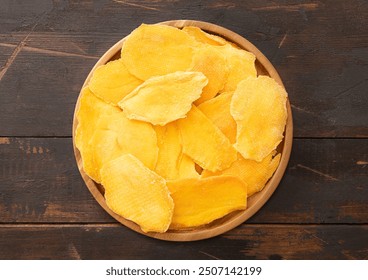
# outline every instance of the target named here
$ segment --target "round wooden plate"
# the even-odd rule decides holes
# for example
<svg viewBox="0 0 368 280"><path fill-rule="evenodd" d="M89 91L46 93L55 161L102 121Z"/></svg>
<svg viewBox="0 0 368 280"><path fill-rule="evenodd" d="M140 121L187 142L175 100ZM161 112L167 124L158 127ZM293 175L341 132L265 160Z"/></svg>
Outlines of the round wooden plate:
<svg viewBox="0 0 368 280"><path fill-rule="evenodd" d="M144 233L137 224L125 219L111 211L107 206L104 197L104 191L103 187L95 182L84 173L80 152L76 147L74 142L75 131L78 123L75 113L79 106L79 97L78 99L74 113L73 124L73 143L74 151L78 167L83 178L88 188L94 197L103 208L114 218L124 225L135 231L148 236L159 239L173 241L191 241L204 239L216 236L228 231L239 225L248 219L253 215L265 204L277 187L285 171L289 159L292 146L293 129L292 114L289 101L287 101L287 107L288 117L283 140L276 149L282 154L279 166L272 177L261 192L255 194L248 199L248 207L246 210L233 212L207 225L201 227L185 230L169 230L165 233ZM267 58L251 43L239 35L227 29L211 23L189 20L175 20L158 23L177 27L181 28L185 26L196 26L209 33L220 36L244 49L253 53L256 57L256 67L259 75L267 75L275 79L279 84L283 86L282 80L273 66ZM89 74L84 83L83 88L87 85L94 70L99 66L107 63L108 61L120 58L120 51L124 43L125 37L107 51L98 61Z"/></svg>

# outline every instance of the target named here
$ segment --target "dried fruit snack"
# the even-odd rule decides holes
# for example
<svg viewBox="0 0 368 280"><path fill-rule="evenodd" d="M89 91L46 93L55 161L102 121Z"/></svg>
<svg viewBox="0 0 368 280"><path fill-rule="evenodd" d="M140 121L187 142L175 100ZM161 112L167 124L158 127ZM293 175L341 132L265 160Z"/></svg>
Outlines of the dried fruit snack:
<svg viewBox="0 0 368 280"><path fill-rule="evenodd" d="M178 125L182 140L183 152L190 157L200 166L204 169L212 171L222 170L230 166L236 159L236 151L228 139L197 107L193 105L192 110L188 113L186 118L178 120Z"/></svg>
<svg viewBox="0 0 368 280"><path fill-rule="evenodd" d="M83 162L83 168L87 175L97 182L100 182L99 174L99 170L93 159L92 152L94 148L90 143L90 141L95 131L97 122L102 116L114 114L119 112L118 108L104 102L98 98L90 91L89 86L82 89L79 102L79 108L77 108L76 117L78 121L78 125L76 129L75 136L75 143L81 154L82 164Z"/></svg>
<svg viewBox="0 0 368 280"><path fill-rule="evenodd" d="M192 64L190 68L191 71L198 71L204 74L208 79L208 83L203 89L201 96L194 103L198 105L205 101L209 100L214 97L223 89L227 79L228 75L228 69L225 57L219 49L215 47L206 45L196 49L196 51L194 52Z"/></svg>
<svg viewBox="0 0 368 280"><path fill-rule="evenodd" d="M152 25L142 24L129 35L123 46L121 54L122 59L128 70L132 74L142 80L146 80L153 76L158 76L180 71L186 71L190 66L192 62L193 51L197 43L192 37L185 32L177 28L164 25Z"/></svg>
<svg viewBox="0 0 368 280"><path fill-rule="evenodd" d="M245 159L238 153L238 159L228 168L224 170L213 173L207 170L203 171L201 175L204 178L213 176L228 175L237 177L243 180L247 184L248 188L248 197L262 190L275 171L280 161L281 154L275 155L276 151L271 153L260 162Z"/></svg>
<svg viewBox="0 0 368 280"><path fill-rule="evenodd" d="M284 88L279 85L275 80L267 76L256 77L250 77L240 82L237 87L233 95L230 107L230 112L237 124L237 141L235 145L236 149L240 152L245 159L251 159L260 162L275 149L282 140L287 117L286 102L287 94Z"/></svg>
<svg viewBox="0 0 368 280"><path fill-rule="evenodd" d="M257 77L257 71L255 65L255 59L256 59L255 55L247 51L240 49L236 48L228 43L227 45L220 47L226 58L229 71L228 77L222 91L225 92L234 91L237 87L240 82L245 79L249 77Z"/></svg>
<svg viewBox="0 0 368 280"><path fill-rule="evenodd" d="M89 83L89 87L92 92L97 96L107 103L111 103L111 104L116 106L118 102L122 99L143 82L134 76L129 72L124 64L121 59L111 61L104 65L99 66L94 72Z"/></svg>
<svg viewBox="0 0 368 280"><path fill-rule="evenodd" d="M193 178L170 181L167 184L174 202L174 211L171 226L171 228L177 229L189 227L193 227L207 224L233 211L238 210L245 209L247 204L247 185L241 180L235 177L229 176L216 176L207 178Z"/></svg>
<svg viewBox="0 0 368 280"><path fill-rule="evenodd" d="M96 129L90 140L90 144L93 148L92 153L93 161L98 171L100 170L104 164L124 154L131 154L136 157L146 166L152 170L156 165L158 154L157 137L154 129L151 124L128 119L120 110L119 112L111 115L101 117L96 124ZM99 173L96 178L100 178Z"/></svg>
<svg viewBox="0 0 368 280"><path fill-rule="evenodd" d="M207 85L208 80L202 72L185 72L180 71L160 76L156 76L149 79L139 86L117 104L121 107L128 118L148 122L154 125L164 125L180 118L184 118L189 110L191 109L192 103L200 97L202 93L202 89Z"/></svg>
<svg viewBox="0 0 368 280"><path fill-rule="evenodd" d="M223 93L199 105L198 108L217 126L230 141L233 145L236 141L236 131L237 127L235 121L230 113L230 105L232 98L233 93L229 92L230 93Z"/></svg>
<svg viewBox="0 0 368 280"><path fill-rule="evenodd" d="M195 169L195 164L193 160L189 157L183 153L183 149L181 140L180 132L176 121L165 126L156 126L155 128L157 136L157 141L159 150L157 163L154 169L155 172L164 178L168 180L174 180L184 178L200 177L199 176Z"/></svg>
<svg viewBox="0 0 368 280"><path fill-rule="evenodd" d="M286 107L287 93L275 80L267 76L257 76L255 55L220 37L206 32L195 26L186 26L182 29L170 26L142 24L127 37L122 45L121 57L95 69L86 87L82 90L76 115L78 123L75 133L75 143L81 155L83 169L90 178L103 186L106 205L116 214L137 224L143 232L190 231L206 226L234 211L247 209L247 198L263 190L280 163L281 155L278 145L282 141L287 117Z"/></svg>
<svg viewBox="0 0 368 280"><path fill-rule="evenodd" d="M105 198L107 204L113 212L137 223L144 232L165 232L171 223L174 205L164 179L149 169L135 157L129 154L127 154L106 163L101 170L102 183L105 188Z"/></svg>
<svg viewBox="0 0 368 280"><path fill-rule="evenodd" d="M206 44L216 46L222 46L227 44L228 42L224 39L220 37L215 35L209 34L205 32L199 28L194 26L185 26L182 30L187 33L191 36L197 41Z"/></svg>

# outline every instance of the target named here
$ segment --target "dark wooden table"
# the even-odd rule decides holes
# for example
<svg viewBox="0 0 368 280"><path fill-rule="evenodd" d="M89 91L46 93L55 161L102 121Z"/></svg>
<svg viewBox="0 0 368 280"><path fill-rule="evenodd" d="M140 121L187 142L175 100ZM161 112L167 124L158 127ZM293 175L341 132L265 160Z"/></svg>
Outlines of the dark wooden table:
<svg viewBox="0 0 368 280"><path fill-rule="evenodd" d="M0 0L0 238L0 259L277 259L368 259L368 2L363 0L339 1L229 1L143 1L127 0L73 1L57 0L21 1ZM88 191L77 169L73 153L71 133L73 110L83 81L99 57L114 43L129 33L142 22L151 23L172 19L195 19L219 24L240 34L255 44L270 60L278 70L289 93L294 116L294 138L292 155L284 178L269 202L249 221L221 236L206 240L186 243L160 241L140 235L119 224L103 211Z"/></svg>

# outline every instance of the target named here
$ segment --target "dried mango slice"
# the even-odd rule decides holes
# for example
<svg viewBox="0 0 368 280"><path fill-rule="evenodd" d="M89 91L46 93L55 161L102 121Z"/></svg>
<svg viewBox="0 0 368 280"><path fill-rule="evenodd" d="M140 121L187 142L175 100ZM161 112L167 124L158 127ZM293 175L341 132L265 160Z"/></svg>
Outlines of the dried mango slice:
<svg viewBox="0 0 368 280"><path fill-rule="evenodd" d="M206 86L208 80L201 72L185 72L180 71L162 76L153 77L146 81L123 99L118 104L124 111L128 118L139 120L151 123L155 125L164 125L177 119L185 117L186 113L191 109L192 102L199 98L202 93L202 89Z"/></svg>
<svg viewBox="0 0 368 280"><path fill-rule="evenodd" d="M77 109L76 116L78 121L78 125L76 131L76 145L78 149L82 149L83 144L89 140L93 133L95 129L95 125L97 121L102 115L106 115L115 113L121 111L118 107L112 106L104 102L93 94L88 86L82 89L79 101L79 108Z"/></svg>
<svg viewBox="0 0 368 280"><path fill-rule="evenodd" d="M164 126L156 126L155 129L157 136L158 147L159 149L158 158L156 166L154 170L156 173L166 179L170 180L175 179L179 177L179 165L182 149L180 141L180 135L176 123L171 123Z"/></svg>
<svg viewBox="0 0 368 280"><path fill-rule="evenodd" d="M82 161L83 168L87 175L96 181L99 181L99 173L98 169L95 164L92 157L93 145L90 144L90 140L92 136L96 129L97 123L102 116L114 114L122 111L117 107L107 104L97 97L90 91L89 86L82 89L79 101L79 108L77 109L76 116L78 123L75 133L75 144L80 152Z"/></svg>
<svg viewBox="0 0 368 280"><path fill-rule="evenodd" d="M287 94L284 88L279 85L275 80L267 76L259 76L258 78L250 77L240 83L233 95L230 107L230 112L237 124L237 140L235 147L242 155L246 159L252 159L260 162L276 148L283 138L283 132L285 127L287 116L286 104Z"/></svg>
<svg viewBox="0 0 368 280"><path fill-rule="evenodd" d="M228 43L226 40L218 36L210 34L204 31L197 27L193 26L185 26L182 30L187 33L191 36L197 41L203 43L215 46L222 46Z"/></svg>
<svg viewBox="0 0 368 280"><path fill-rule="evenodd" d="M227 138L196 106L193 106L191 111L189 111L186 118L177 121L182 139L183 153L187 155L203 168L213 171L222 170L230 166L237 158L237 153Z"/></svg>
<svg viewBox="0 0 368 280"><path fill-rule="evenodd" d="M121 60L122 59L117 60L108 62L107 64L99 66L94 72L89 83L89 87L92 92L97 96L106 102L117 106L117 103L138 86L143 82L128 72L127 68Z"/></svg>
<svg viewBox="0 0 368 280"><path fill-rule="evenodd" d="M90 141L90 145L92 148L90 151L92 158L96 174L94 179L97 183L101 183L101 176L100 171L103 165L109 161L114 159L126 153L118 143L117 139L118 137L116 131L108 130L97 129L93 135Z"/></svg>
<svg viewBox="0 0 368 280"><path fill-rule="evenodd" d="M247 187L245 183L238 178L230 176L216 176L207 178L191 178L172 181L168 181L167 184L174 202L174 212L170 228L177 229L189 227L193 227L207 224L226 215L231 212L237 210L245 209L247 205Z"/></svg>
<svg viewBox="0 0 368 280"><path fill-rule="evenodd" d="M143 165L138 159L131 155L127 154L108 162L102 167L101 172L102 183L105 189L105 197L107 205L112 211L121 216L138 224L144 232L165 232L168 228L172 219L174 205L164 179Z"/></svg>
<svg viewBox="0 0 368 280"><path fill-rule="evenodd" d="M195 178L200 176L197 172L195 167L195 163L191 158L184 154L181 154L179 165L179 175L177 179L186 178Z"/></svg>
<svg viewBox="0 0 368 280"><path fill-rule="evenodd" d="M225 57L218 48L211 46L202 46L204 47L197 48L194 54L193 58L193 62L190 69L191 71L195 71L202 72L208 79L208 84L203 88L203 92L199 99L198 98L195 102L196 105L202 104L201 103L214 97L224 86L227 78L228 72L227 64Z"/></svg>
<svg viewBox="0 0 368 280"><path fill-rule="evenodd" d="M152 25L142 24L129 35L124 43L121 56L124 63L127 67L130 73L142 80L146 80L153 76L163 75L174 72L187 70L190 66L192 61L193 49L198 43L190 36L185 32L174 27L162 25Z"/></svg>
<svg viewBox="0 0 368 280"><path fill-rule="evenodd" d="M229 92L230 93L224 93L212 99L202 103L198 107L223 133L230 141L232 144L236 142L236 131L237 129L235 121L230 113L230 105L233 93Z"/></svg>
<svg viewBox="0 0 368 280"><path fill-rule="evenodd" d="M198 177L199 175L195 170L195 163L187 156L182 153L182 148L180 134L176 122L167 124L166 126L156 126L155 129L157 136L158 147L159 149L158 158L156 166L154 170L157 174L168 180L173 180L181 178Z"/></svg>
<svg viewBox="0 0 368 280"><path fill-rule="evenodd" d="M128 119L123 112L121 112L99 119L97 126L102 133L92 137L91 144L95 147L94 154L98 168L101 168L103 164L123 154L131 154L139 159L144 165L153 170L156 164L158 156L158 149L156 132L151 124ZM99 137L104 133L110 132L114 133L109 136Z"/></svg>
<svg viewBox="0 0 368 280"><path fill-rule="evenodd" d="M153 169L157 161L158 151L156 134L152 126L149 124L127 119L121 110L113 114L101 116L96 125L95 126L95 130L89 141L89 149L86 151L85 156L88 161L88 175L93 174L93 179L100 184L101 181L100 170L104 164L124 154L132 154L138 158L148 167Z"/></svg>
<svg viewBox="0 0 368 280"><path fill-rule="evenodd" d="M255 55L242 49L238 49L234 47L229 44L225 45L226 46L219 47L225 56L227 61L227 64L229 69L229 73L227 77L227 80L222 91L223 92L234 91L236 88L239 82L250 76L251 77L257 77L257 71L255 65L255 59L256 59Z"/></svg>
<svg viewBox="0 0 368 280"><path fill-rule="evenodd" d="M201 173L203 178L213 176L228 175L237 177L241 179L246 183L248 187L247 191L249 197L255 193L261 191L264 187L267 182L271 177L277 168L280 162L281 154L277 154L274 158L273 156L276 152L276 150L266 157L260 162L245 159L238 153L238 159L227 169L217 172L212 172L205 170Z"/></svg>

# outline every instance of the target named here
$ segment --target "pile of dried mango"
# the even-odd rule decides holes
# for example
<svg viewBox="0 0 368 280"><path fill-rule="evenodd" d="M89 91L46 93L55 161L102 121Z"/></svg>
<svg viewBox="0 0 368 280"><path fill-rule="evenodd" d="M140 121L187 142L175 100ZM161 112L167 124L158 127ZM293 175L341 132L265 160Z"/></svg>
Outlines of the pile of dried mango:
<svg viewBox="0 0 368 280"><path fill-rule="evenodd" d="M186 229L207 224L236 210L246 209L248 196L261 191L278 166L281 157L275 150L282 140L287 117L286 103L287 93L276 81L266 76L257 76L254 55L217 36L207 33L196 27L185 27L181 29L164 25L150 25L142 24L127 37L122 48L120 58L97 68L87 86L82 90L76 115L78 124L75 135L75 143L81 154L84 172L96 182L102 184L105 190L106 203L113 212L138 224L144 232L164 232L169 229Z"/></svg>

